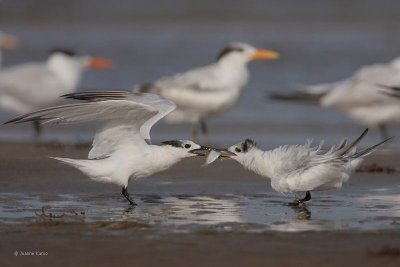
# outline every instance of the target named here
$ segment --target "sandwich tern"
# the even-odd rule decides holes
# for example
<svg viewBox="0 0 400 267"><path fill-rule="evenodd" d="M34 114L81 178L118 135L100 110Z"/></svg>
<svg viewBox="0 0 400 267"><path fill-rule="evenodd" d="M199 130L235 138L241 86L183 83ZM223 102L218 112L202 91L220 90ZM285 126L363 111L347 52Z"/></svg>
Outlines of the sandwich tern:
<svg viewBox="0 0 400 267"><path fill-rule="evenodd" d="M45 62L31 62L1 69L0 74L0 108L18 114L25 114L54 104L59 100L59 96L61 95L75 92L80 81L83 71L87 69L100 69L112 67L113 62L107 59L78 54L70 50L64 49L53 49L47 61ZM40 125L37 121L33 121L36 138L40 136L41 129Z"/></svg>
<svg viewBox="0 0 400 267"><path fill-rule="evenodd" d="M400 57L388 63L371 65L363 67L357 71L350 77L344 80L332 83L321 84L310 86L304 88L288 94L278 93L274 93L269 96L273 99L297 101L302 102L315 103L325 108L333 109L339 112L363 125L370 127L379 127L381 134L383 140L389 137L387 128L387 124L400 121L400 106L396 100L386 95L380 93L380 86L400 86Z"/></svg>
<svg viewBox="0 0 400 267"><path fill-rule="evenodd" d="M133 93L117 91L111 92L86 92L67 94L66 98L82 100L86 102L52 107L18 117L6 123L17 123L33 121L37 121L43 124L64 124L97 120L104 121L104 126L96 132L90 152L87 159L53 158L78 169L94 181L112 183L122 186L122 193L131 205L136 205L129 195L127 188L130 179L137 180L167 169L184 158L195 156L204 156L208 149L191 141L181 140L164 141L161 145L152 145L150 137L150 130L155 123L175 109L175 103L158 95L145 93Z"/></svg>
<svg viewBox="0 0 400 267"><path fill-rule="evenodd" d="M166 117L166 121L170 123L192 123L192 140L197 140L197 136L200 128L200 130L207 143L210 143L207 127L205 121L209 118L219 115L228 111L236 104L248 81L249 77L249 73L247 65L250 61L260 59L271 60L279 58L279 53L268 50L257 49L250 45L236 42L227 45L219 54L216 61L212 64L197 68L149 83L138 85L134 87L134 92L145 92L158 94L175 102L178 108Z"/></svg>
<svg viewBox="0 0 400 267"><path fill-rule="evenodd" d="M249 139L225 149L215 149L220 158L232 158L248 169L271 180L271 187L276 191L285 195L294 194L296 199L292 204L298 205L311 199L311 191L319 191L337 188L341 188L343 183L348 181L352 173L361 163L364 157L374 151L380 146L394 137L391 137L373 146L358 152L356 150L357 145L367 133L367 128L356 140L349 144L347 143L347 139L343 139L337 147L333 146L327 151L322 150L323 141L317 146L313 146L310 140L303 145L287 145L281 146L272 150L263 151L257 147L255 142ZM206 163L210 163L218 158L214 154L210 153Z"/></svg>

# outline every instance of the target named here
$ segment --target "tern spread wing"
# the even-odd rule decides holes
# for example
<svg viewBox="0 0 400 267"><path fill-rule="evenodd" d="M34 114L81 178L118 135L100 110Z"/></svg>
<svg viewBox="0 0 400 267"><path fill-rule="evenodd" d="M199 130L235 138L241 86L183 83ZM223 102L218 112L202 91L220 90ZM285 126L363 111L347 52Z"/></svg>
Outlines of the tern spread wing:
<svg viewBox="0 0 400 267"><path fill-rule="evenodd" d="M64 97L85 100L88 102L59 106L45 109L18 117L6 123L17 123L31 121L39 121L43 124L49 123L56 124L63 124L96 120L104 121L105 125L97 132L93 142L92 148L89 154L89 159L105 157L114 151L117 146L127 141L150 141L150 132L151 128L155 123L174 109L176 104L160 96L152 94L138 94L126 92L108 92L93 92L70 94Z"/></svg>

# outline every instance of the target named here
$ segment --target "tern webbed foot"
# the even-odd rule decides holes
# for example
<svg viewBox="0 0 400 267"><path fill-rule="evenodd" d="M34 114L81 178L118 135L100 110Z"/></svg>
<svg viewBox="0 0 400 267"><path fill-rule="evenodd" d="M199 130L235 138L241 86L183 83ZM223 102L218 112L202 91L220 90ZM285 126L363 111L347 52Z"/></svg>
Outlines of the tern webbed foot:
<svg viewBox="0 0 400 267"><path fill-rule="evenodd" d="M304 202L311 200L311 195L310 191L306 191L306 194L304 198L299 201Z"/></svg>
<svg viewBox="0 0 400 267"><path fill-rule="evenodd" d="M311 200L311 195L310 191L306 191L306 194L304 198L302 199L297 199L294 201L289 203L288 205L294 207L302 207L306 204L303 202L306 202L310 200Z"/></svg>
<svg viewBox="0 0 400 267"><path fill-rule="evenodd" d="M129 201L130 205L135 206L137 205L131 198L127 190L127 187L124 186L122 190L122 195Z"/></svg>

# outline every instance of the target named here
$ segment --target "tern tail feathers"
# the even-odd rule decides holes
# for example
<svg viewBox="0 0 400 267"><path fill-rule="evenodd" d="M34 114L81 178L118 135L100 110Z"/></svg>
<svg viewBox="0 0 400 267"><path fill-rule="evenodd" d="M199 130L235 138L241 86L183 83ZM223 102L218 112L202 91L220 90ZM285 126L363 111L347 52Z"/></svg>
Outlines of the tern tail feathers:
<svg viewBox="0 0 400 267"><path fill-rule="evenodd" d="M370 154L376 150L377 150L377 148L389 141L393 139L395 137L393 136L391 137L386 139L377 144L374 145L368 148L354 154L348 157L349 158L354 159L362 157Z"/></svg>
<svg viewBox="0 0 400 267"><path fill-rule="evenodd" d="M67 158L55 157L49 157L53 159L54 159L71 166L76 168L79 169L85 165L85 164L82 162L87 160L80 160Z"/></svg>
<svg viewBox="0 0 400 267"><path fill-rule="evenodd" d="M121 176L120 180L112 178L112 172L107 167L107 159L109 158L95 160L79 159L75 159L55 157L49 157L61 162L77 169L87 176L91 179L98 182L108 182L115 183L121 185L127 185L127 179Z"/></svg>
<svg viewBox="0 0 400 267"><path fill-rule="evenodd" d="M368 132L368 128L366 128L360 136L354 141L349 145L346 147L344 147L336 152L339 157L344 156L350 153L365 136Z"/></svg>

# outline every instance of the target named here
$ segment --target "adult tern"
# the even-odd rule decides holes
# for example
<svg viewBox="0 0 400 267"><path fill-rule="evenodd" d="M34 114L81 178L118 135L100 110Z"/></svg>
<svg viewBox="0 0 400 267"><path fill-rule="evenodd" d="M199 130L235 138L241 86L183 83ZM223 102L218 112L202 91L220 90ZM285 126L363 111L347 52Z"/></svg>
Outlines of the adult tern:
<svg viewBox="0 0 400 267"><path fill-rule="evenodd" d="M306 86L302 89L289 94L273 93L270 97L274 99L316 103L325 108L333 109L347 116L361 124L370 127L379 127L383 140L389 136L387 129L387 124L400 121L400 106L396 100L380 92L381 86L400 86L400 57L388 63L384 64L376 64L363 67L357 71L350 77L344 80L332 83L322 84L311 86Z"/></svg>
<svg viewBox="0 0 400 267"><path fill-rule="evenodd" d="M185 140L175 140L163 142L159 145L152 145L150 137L151 127L162 118L175 109L175 103L156 94L119 92L87 92L68 94L66 98L85 100L87 102L59 106L48 108L15 118L7 123L18 123L32 121L38 121L43 124L63 124L81 122L92 120L100 120L104 122L104 126L95 135L92 146L87 159L54 158L76 168L95 181L113 183L122 186L122 194L132 205L136 205L131 198L127 190L129 179L135 180L147 177L153 174L167 169L184 158L192 157L197 155L204 156L208 150L193 142Z"/></svg>
<svg viewBox="0 0 400 267"><path fill-rule="evenodd" d="M159 94L175 102L178 108L166 117L167 122L172 123L192 123L192 139L196 141L199 129L199 127L208 143L210 143L207 127L205 121L209 118L222 114L229 110L237 103L242 92L249 78L249 73L247 65L250 61L258 59L273 60L279 57L278 53L272 51L257 49L250 45L243 43L232 43L228 45L218 54L216 62L206 66L190 70L170 77L166 77L154 82L135 86L134 91L139 92L147 92Z"/></svg>
<svg viewBox="0 0 400 267"><path fill-rule="evenodd" d="M87 69L102 69L112 67L113 62L107 59L78 54L70 50L62 49L54 49L46 62L36 62L26 63L10 67L4 68L0 71L0 108L12 112L19 114L26 113L55 104L59 99L60 95L71 93L76 91L82 75L83 71ZM40 135L40 124L34 120L34 126L36 137Z"/></svg>
<svg viewBox="0 0 400 267"><path fill-rule="evenodd" d="M343 183L348 181L352 173L361 163L364 157L375 151L381 145L393 138L393 136L373 146L358 152L356 150L357 145L367 133L367 128L356 140L349 144L347 143L347 139L343 139L337 147L333 146L327 151L322 150L323 141L317 146L312 146L312 142L308 141L303 145L285 145L272 150L264 151L258 148L255 142L249 139L225 149L220 150L216 149L213 153L209 153L206 164L209 164L219 157L225 157L234 159L246 168L254 172L271 180L271 187L276 191L285 195L294 194L296 198L294 204L300 204L311 199L311 191L317 191L337 188L341 188Z"/></svg>
<svg viewBox="0 0 400 267"><path fill-rule="evenodd" d="M8 34L6 34L0 31L0 68L2 65L2 50L14 50L18 47L19 43L18 38L12 35Z"/></svg>

